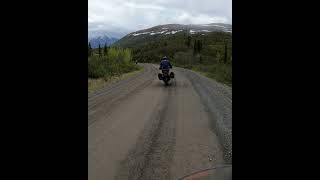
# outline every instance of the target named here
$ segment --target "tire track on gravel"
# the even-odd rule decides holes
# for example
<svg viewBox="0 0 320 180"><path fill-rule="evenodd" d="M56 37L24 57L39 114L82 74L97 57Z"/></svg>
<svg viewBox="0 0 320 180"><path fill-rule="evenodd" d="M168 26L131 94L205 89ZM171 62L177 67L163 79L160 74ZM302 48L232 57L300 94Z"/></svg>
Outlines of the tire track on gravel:
<svg viewBox="0 0 320 180"><path fill-rule="evenodd" d="M96 94L91 96L88 101L88 126L100 119L108 115L112 108L115 108L117 104L119 104L122 100L126 98L131 94L139 91L151 84L154 78L149 74L155 74L156 72L154 68L147 64L142 65L146 70L138 75L126 80L120 81L116 83L110 87L104 88L104 90Z"/></svg>
<svg viewBox="0 0 320 180"><path fill-rule="evenodd" d="M151 119L145 127L138 139L134 148L130 150L126 158L121 162L115 179L120 180L126 179L130 180L149 179L155 180L158 179L172 179L171 177L170 166L172 162L175 144L176 122L174 117L168 117L169 112L173 105L172 98L173 94L176 89L174 88L175 84L163 89L168 92L164 98L159 102L158 107L154 112L156 116Z"/></svg>
<svg viewBox="0 0 320 180"><path fill-rule="evenodd" d="M132 78L120 81L93 94L88 95L89 101L88 108L89 112L88 131L88 166L89 172L88 179L93 180L103 180L108 179L129 180L177 179L196 170L207 168L226 162L223 156L230 152L230 163L232 159L232 148L231 144L232 127L231 123L232 113L232 93L230 89L186 69L175 68L176 77L170 86L166 86L157 79L157 65L149 64L143 64L145 70Z"/></svg>
<svg viewBox="0 0 320 180"><path fill-rule="evenodd" d="M104 98L100 98L108 95L117 93L117 90L121 89L124 84L131 86L134 85L133 81L136 84L140 84L135 82L140 81L141 81L141 79L152 72L152 67L149 65L143 65L144 69L143 72L140 73L134 76L129 78L113 84L109 86L107 86L102 89L92 93L88 95L88 110L92 109L97 106L101 104L98 104L102 102L106 99Z"/></svg>
<svg viewBox="0 0 320 180"><path fill-rule="evenodd" d="M231 88L224 87L220 84L216 82L205 77L199 75L186 69L178 68L179 71L183 72L190 81L198 94L199 94L201 101L206 108L207 112L211 118L211 124L212 128L217 135L221 144L223 148L224 158L227 163L232 163L232 101Z"/></svg>

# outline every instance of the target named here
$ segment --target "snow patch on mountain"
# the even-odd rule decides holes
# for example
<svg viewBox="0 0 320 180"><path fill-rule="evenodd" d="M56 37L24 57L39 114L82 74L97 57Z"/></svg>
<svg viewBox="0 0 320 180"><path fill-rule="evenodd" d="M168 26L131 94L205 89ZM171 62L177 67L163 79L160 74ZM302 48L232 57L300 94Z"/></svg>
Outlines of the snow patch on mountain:
<svg viewBox="0 0 320 180"><path fill-rule="evenodd" d="M134 36L138 36L142 34L149 34L151 32L145 32L141 33L137 33L131 34Z"/></svg>
<svg viewBox="0 0 320 180"><path fill-rule="evenodd" d="M156 31L147 32L137 33L133 33L132 36L137 36L147 34L151 35L162 34L168 35L169 34L175 34L184 30L175 30L177 31L173 30L168 32L168 30L164 30L162 31L154 32ZM166 29L168 29L167 27Z"/></svg>
<svg viewBox="0 0 320 180"><path fill-rule="evenodd" d="M171 34L174 34L183 30L178 30L176 31L171 31Z"/></svg>
<svg viewBox="0 0 320 180"><path fill-rule="evenodd" d="M189 32L191 33L189 34L194 34L202 32L211 32L213 31L205 30L192 30L192 28Z"/></svg>
<svg viewBox="0 0 320 180"><path fill-rule="evenodd" d="M213 26L225 28L227 27L219 25L213 24L202 24L199 26Z"/></svg>
<svg viewBox="0 0 320 180"><path fill-rule="evenodd" d="M155 32L150 33L150 35L161 34L165 33L166 31L167 33L167 30L163 30L165 31Z"/></svg>
<svg viewBox="0 0 320 180"><path fill-rule="evenodd" d="M189 34L193 34L197 32L191 29L189 32L191 33Z"/></svg>

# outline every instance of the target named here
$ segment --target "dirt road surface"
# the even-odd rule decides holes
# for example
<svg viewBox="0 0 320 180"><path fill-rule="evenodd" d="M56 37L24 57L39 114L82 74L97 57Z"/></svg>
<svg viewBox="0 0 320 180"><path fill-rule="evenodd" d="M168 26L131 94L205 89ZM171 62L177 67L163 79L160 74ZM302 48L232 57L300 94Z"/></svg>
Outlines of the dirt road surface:
<svg viewBox="0 0 320 180"><path fill-rule="evenodd" d="M111 179L124 180L128 179L137 180L145 180L162 179L173 180L196 171L232 162L232 89L189 70L181 68L174 68L175 78L168 87L158 80L156 75L159 71L155 65L149 64L141 64L145 68L142 72L122 81L115 83L88 95L88 162L89 180L107 180Z"/></svg>

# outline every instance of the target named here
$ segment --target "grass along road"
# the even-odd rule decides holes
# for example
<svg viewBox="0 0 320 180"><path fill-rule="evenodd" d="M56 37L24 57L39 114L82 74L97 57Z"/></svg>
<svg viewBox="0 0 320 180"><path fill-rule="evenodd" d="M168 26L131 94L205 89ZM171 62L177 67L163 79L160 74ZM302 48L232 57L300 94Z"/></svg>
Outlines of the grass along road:
<svg viewBox="0 0 320 180"><path fill-rule="evenodd" d="M95 79L89 78L88 81L88 92L91 93L106 86L117 82L121 80L123 80L132 76L136 74L141 72L143 69L141 66L140 69L135 71L123 74L118 76L114 76L107 78L101 78Z"/></svg>

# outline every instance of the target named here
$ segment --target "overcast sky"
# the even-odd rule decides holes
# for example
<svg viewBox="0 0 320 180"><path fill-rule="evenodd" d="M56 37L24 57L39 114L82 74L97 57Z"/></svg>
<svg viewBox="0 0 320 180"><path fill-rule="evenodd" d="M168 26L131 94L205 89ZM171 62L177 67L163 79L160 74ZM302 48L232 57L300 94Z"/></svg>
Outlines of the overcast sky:
<svg viewBox="0 0 320 180"><path fill-rule="evenodd" d="M151 27L156 25L163 24L177 23L180 24L196 24L219 23L225 23L232 24L232 0L88 0L88 28L89 32L96 31L105 31L114 33L114 36L121 36L127 33Z"/></svg>

